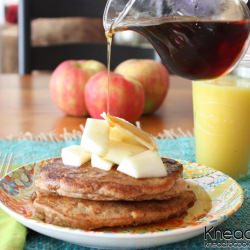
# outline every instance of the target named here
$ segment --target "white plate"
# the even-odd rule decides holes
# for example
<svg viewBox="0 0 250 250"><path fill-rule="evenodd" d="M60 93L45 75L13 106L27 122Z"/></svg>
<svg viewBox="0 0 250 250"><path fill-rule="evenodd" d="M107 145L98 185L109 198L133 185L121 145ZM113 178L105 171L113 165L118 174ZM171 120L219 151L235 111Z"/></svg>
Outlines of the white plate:
<svg viewBox="0 0 250 250"><path fill-rule="evenodd" d="M146 248L159 246L184 240L198 235L204 233L205 226L208 229L219 224L225 220L239 209L243 202L243 192L240 186L231 178L218 171L212 169L198 164L185 161L180 161L184 166L184 177L190 184L197 197L197 200L193 208L189 209L188 214L185 218L173 219L166 222L144 226L104 229L106 230L89 231L77 230L44 223L33 217L32 199L34 172L55 159L50 159L20 167L12 172L0 181L0 207L11 216L24 225L42 234L62 240L84 246L114 249L125 248Z"/></svg>

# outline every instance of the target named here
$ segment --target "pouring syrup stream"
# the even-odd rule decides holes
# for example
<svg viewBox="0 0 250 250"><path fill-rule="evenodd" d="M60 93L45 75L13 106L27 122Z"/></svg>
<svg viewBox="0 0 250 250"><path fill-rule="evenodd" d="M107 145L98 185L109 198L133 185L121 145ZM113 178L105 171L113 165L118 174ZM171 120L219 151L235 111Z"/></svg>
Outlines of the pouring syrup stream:
<svg viewBox="0 0 250 250"><path fill-rule="evenodd" d="M107 67L108 71L107 88L107 104L106 108L107 110L107 114L111 113L110 112L110 69L111 53L111 49L113 34L112 29L111 29L106 32L105 33L107 41Z"/></svg>

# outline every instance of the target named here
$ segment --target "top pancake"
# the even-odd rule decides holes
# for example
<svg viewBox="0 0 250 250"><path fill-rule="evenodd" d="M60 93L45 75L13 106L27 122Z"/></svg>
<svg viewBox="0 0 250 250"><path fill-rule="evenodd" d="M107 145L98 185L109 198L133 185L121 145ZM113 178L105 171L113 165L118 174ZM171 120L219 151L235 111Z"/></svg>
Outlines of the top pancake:
<svg viewBox="0 0 250 250"><path fill-rule="evenodd" d="M155 178L146 178L136 179L113 169L110 171L105 171L97 168L93 168L90 164L90 162L83 164L81 167L77 168L69 166L63 164L61 159L57 158L51 163L43 167L40 172L35 181L35 186L37 194L54 194L63 196L93 200L141 200L164 199L175 196L170 194L175 193L173 189L175 186L176 182L182 175L182 166L180 163L170 159L162 159L167 169L168 173L167 177Z"/></svg>

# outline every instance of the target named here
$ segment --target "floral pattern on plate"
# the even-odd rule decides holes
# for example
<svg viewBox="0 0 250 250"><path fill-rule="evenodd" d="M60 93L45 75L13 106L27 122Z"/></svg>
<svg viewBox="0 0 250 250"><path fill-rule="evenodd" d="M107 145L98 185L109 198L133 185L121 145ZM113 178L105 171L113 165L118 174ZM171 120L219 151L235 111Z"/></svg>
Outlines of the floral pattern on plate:
<svg viewBox="0 0 250 250"><path fill-rule="evenodd" d="M184 167L183 176L189 184L189 187L195 192L197 199L193 207L189 209L186 217L172 219L164 222L142 226L118 228L111 228L93 231L86 231L52 225L40 221L34 217L32 202L34 191L33 180L42 167L56 159L49 159L35 163L20 167L2 179L0 181L0 207L18 221L28 227L42 234L83 246L111 249L137 249L154 247L184 240L195 236L204 233L205 227L209 228L220 224L239 209L243 201L243 192L240 186L231 178L222 173L207 167L186 161L181 161Z"/></svg>
<svg viewBox="0 0 250 250"><path fill-rule="evenodd" d="M187 215L183 218L168 220L170 221L144 226L104 229L95 231L97 233L104 232L120 233L137 233L160 232L180 228L193 227L205 225L214 224L221 220L224 220L230 216L239 209L243 201L243 192L239 185L231 178L216 170L194 163L186 161L181 161L184 167L183 176L189 183L190 187L195 193L197 197L197 200L194 206L189 210ZM49 159L35 163L23 166L12 172L0 181L0 200L2 204L10 209L14 212L27 218L37 220L33 217L32 200L34 193L33 182L35 174L44 166L53 161L55 159Z"/></svg>

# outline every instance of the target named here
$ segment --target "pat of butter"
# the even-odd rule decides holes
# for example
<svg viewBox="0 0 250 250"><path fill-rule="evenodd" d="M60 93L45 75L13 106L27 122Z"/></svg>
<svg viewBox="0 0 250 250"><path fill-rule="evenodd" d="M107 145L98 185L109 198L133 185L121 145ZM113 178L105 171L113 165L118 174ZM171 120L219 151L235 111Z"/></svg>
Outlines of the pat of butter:
<svg viewBox="0 0 250 250"><path fill-rule="evenodd" d="M91 157L90 153L86 152L82 146L78 145L71 145L73 146L66 147L62 149L61 154L62 160L64 165L67 165L75 167L79 167L91 159Z"/></svg>
<svg viewBox="0 0 250 250"><path fill-rule="evenodd" d="M99 156L94 154L92 154L91 159L91 163L92 167L94 167L107 171L111 170L112 166L114 165L113 162L106 160Z"/></svg>
<svg viewBox="0 0 250 250"><path fill-rule="evenodd" d="M135 178L148 178L159 177L163 177L167 175L167 171L158 152L149 150L148 150L141 153L126 158L122 160L122 161L118 167L117 170Z"/></svg>

